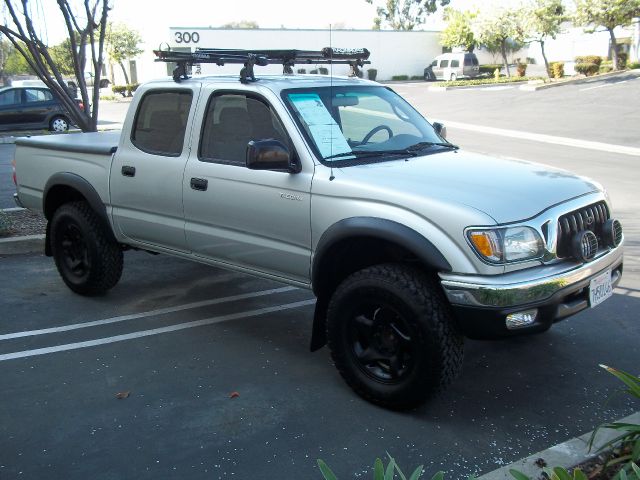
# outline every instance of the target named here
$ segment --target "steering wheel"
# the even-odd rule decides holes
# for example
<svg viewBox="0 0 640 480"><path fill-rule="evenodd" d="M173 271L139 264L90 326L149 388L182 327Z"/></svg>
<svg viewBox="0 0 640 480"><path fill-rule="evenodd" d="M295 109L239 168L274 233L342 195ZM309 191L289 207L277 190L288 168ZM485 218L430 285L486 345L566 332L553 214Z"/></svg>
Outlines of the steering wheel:
<svg viewBox="0 0 640 480"><path fill-rule="evenodd" d="M363 144L367 144L370 139L370 138L378 132L382 130L386 130L389 136L389 138L392 138L394 134L393 133L390 127L386 125L380 125L375 127L370 131L366 134L360 143Z"/></svg>

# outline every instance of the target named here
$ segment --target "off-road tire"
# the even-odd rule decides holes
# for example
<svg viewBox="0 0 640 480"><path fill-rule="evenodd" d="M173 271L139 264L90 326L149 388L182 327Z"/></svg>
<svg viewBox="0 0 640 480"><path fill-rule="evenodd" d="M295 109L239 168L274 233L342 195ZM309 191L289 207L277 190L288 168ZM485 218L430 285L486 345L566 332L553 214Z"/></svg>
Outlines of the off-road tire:
<svg viewBox="0 0 640 480"><path fill-rule="evenodd" d="M367 401L392 409L405 410L418 406L450 384L461 372L463 360L463 339L456 327L450 307L435 279L417 268L399 264L382 264L363 269L349 276L338 286L330 301L327 314L327 336L332 358L339 372L350 387ZM359 343L361 323L370 311L375 311L372 331L381 331L382 335L368 337L370 345L386 335L388 345L384 346L387 352L392 351L394 332L396 340L401 337L396 354L404 358L402 362L395 361L396 368L390 368L385 372L385 361L372 362L368 364L362 349L366 341ZM376 319L376 315L394 320L387 322L392 328L386 331L378 325L386 322ZM384 379L385 373L392 378ZM391 359L386 366L391 367Z"/></svg>
<svg viewBox="0 0 640 480"><path fill-rule="evenodd" d="M96 295L104 293L116 285L121 276L123 267L123 253L121 248L108 234L105 227L96 214L85 201L64 204L56 210L51 220L50 245L57 269L63 280L70 289L76 293L83 295Z"/></svg>

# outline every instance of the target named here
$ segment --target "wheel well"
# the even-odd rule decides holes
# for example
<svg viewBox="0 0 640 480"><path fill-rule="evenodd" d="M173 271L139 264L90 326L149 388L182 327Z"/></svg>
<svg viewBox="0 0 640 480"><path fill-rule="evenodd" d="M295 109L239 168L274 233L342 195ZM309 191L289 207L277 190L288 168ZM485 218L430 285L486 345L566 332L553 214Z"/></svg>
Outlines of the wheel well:
<svg viewBox="0 0 640 480"><path fill-rule="evenodd" d="M43 207L45 217L50 220L57 209L63 204L76 201L84 201L88 200L77 190L67 185L56 185L48 190Z"/></svg>
<svg viewBox="0 0 640 480"><path fill-rule="evenodd" d="M361 237L357 236L343 239L337 242L324 252L322 261L318 263L318 271L314 273L313 291L319 298L331 294L338 284L348 276L357 271L372 265L383 263L412 263L417 264L421 261L414 253L402 246L387 240L371 237Z"/></svg>

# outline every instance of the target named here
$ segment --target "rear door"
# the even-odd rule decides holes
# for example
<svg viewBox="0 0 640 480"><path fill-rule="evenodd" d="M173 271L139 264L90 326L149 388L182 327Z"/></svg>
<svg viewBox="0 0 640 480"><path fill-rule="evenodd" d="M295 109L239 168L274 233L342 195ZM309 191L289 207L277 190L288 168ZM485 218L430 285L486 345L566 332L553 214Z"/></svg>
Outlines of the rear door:
<svg viewBox="0 0 640 480"><path fill-rule="evenodd" d="M184 214L182 192L184 171L189 153L189 134L193 121L195 106L201 85L189 82L185 87L177 85L173 88L152 88L138 94L140 99L136 104L135 100L130 108L137 108L133 120L128 118L122 130L131 132L121 143L114 157L111 173L110 186L114 223L120 233L135 243L184 252L188 251L184 228Z"/></svg>
<svg viewBox="0 0 640 480"><path fill-rule="evenodd" d="M22 97L22 90L18 88L10 88L0 92L0 128L6 129L10 129L13 125L22 123L23 114Z"/></svg>
<svg viewBox="0 0 640 480"><path fill-rule="evenodd" d="M198 118L203 118L199 149L192 149L184 176L184 200L187 243L194 254L212 261L308 283L311 253L310 194L313 166L312 162L302 162L302 172L294 174L282 171L263 171L251 170L246 167L246 151L249 140L275 139L283 143L295 157L301 149L286 133L296 129L281 104L271 94L271 101L258 93L237 89L216 91L213 86L204 88Z"/></svg>

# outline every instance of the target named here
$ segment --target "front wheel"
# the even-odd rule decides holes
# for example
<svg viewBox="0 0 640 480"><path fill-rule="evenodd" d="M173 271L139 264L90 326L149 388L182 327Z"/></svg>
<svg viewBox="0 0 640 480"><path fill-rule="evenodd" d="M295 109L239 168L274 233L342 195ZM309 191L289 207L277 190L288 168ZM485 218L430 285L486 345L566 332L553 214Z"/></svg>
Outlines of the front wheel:
<svg viewBox="0 0 640 480"><path fill-rule="evenodd" d="M122 249L114 240L110 238L103 224L95 213L86 202L74 202L62 205L54 214L51 220L50 240L51 248L57 269L63 280L72 291L84 295L93 295L103 293L115 286L121 277L123 265L123 256Z"/></svg>
<svg viewBox="0 0 640 480"><path fill-rule="evenodd" d="M50 121L49 130L55 132L64 132L68 131L69 127L69 122L67 118L62 116L56 116Z"/></svg>
<svg viewBox="0 0 640 480"><path fill-rule="evenodd" d="M408 409L419 405L451 383L461 371L463 356L463 340L454 323L450 308L436 281L420 270L399 264L384 264L370 267L354 273L340 284L330 301L327 316L327 337L333 360L340 373L353 390L368 401L393 409Z"/></svg>

